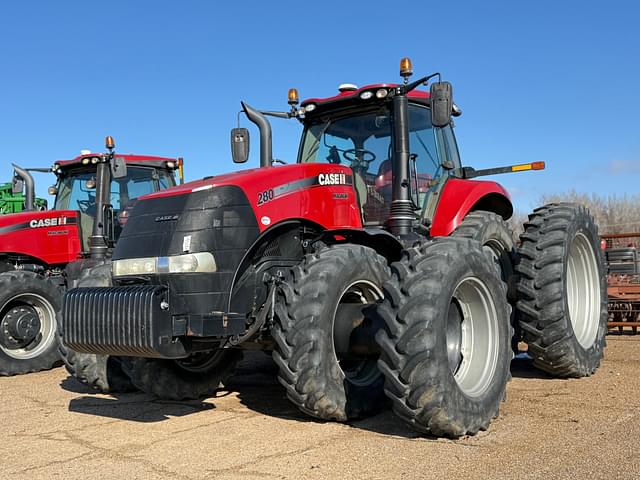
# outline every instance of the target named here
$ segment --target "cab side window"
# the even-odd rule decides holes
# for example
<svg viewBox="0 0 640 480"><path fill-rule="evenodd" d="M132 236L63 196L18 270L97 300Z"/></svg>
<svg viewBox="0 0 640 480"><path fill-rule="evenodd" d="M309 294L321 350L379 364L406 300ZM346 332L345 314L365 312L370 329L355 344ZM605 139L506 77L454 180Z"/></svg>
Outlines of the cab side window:
<svg viewBox="0 0 640 480"><path fill-rule="evenodd" d="M461 164L460 163L460 159L459 152L453 129L451 125L448 125L442 128L446 159L452 162L455 168L459 168Z"/></svg>

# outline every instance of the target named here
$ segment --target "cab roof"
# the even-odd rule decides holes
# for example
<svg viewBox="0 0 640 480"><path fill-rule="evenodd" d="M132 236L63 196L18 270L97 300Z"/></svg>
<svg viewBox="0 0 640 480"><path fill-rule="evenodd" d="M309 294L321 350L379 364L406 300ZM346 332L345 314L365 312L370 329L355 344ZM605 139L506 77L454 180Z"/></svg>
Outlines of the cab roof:
<svg viewBox="0 0 640 480"><path fill-rule="evenodd" d="M398 84L384 84L373 84L354 89L343 90L338 94L334 96L323 98L312 98L302 101L301 107L305 107L305 115L315 116L316 112L320 113L336 108L341 108L351 106L364 106L371 104L379 103L385 100L385 98L377 98L375 94L378 90L383 89L390 91L399 86ZM409 99L430 106L430 94L425 91L414 89L407 95ZM366 91L371 91L373 95L368 99L361 99L360 95ZM316 107L314 110L307 112L306 108L312 104Z"/></svg>
<svg viewBox="0 0 640 480"><path fill-rule="evenodd" d="M128 165L146 166L160 168L168 168L173 169L174 167L168 167L166 162L173 162L174 166L178 165L178 159L174 158L166 157L144 155L126 154L116 154L115 156L119 158L123 158ZM92 153L81 155L69 160L57 160L54 165L58 165L62 169L83 165L82 161L88 158L90 163L92 158L100 156L104 154L95 152L97 153Z"/></svg>

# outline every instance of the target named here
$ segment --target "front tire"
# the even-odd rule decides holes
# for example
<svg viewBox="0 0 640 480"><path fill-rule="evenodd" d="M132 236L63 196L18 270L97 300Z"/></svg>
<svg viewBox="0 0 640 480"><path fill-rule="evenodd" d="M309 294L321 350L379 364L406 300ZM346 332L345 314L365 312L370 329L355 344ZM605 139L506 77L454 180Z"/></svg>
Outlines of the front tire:
<svg viewBox="0 0 640 480"><path fill-rule="evenodd" d="M531 214L521 237L522 243L519 249L519 263L516 268L519 275L517 286L518 296L517 313L529 354L533 359L534 365L553 376L562 377L581 377L591 375L598 367L603 356L608 315L606 273L597 229L594 220L584 206L567 203L556 203L538 208Z"/></svg>
<svg viewBox="0 0 640 480"><path fill-rule="evenodd" d="M122 367L135 386L142 391L166 400L188 400L213 395L219 388L221 383L224 384L233 373L237 364L242 358L242 351L235 349L221 349L212 351L192 354L189 358L178 360L171 360L136 357L123 357Z"/></svg>
<svg viewBox="0 0 640 480"><path fill-rule="evenodd" d="M42 276L31 272L19 271L11 271L0 274L0 377L35 372L53 368L61 363L56 346L56 327L55 312L60 309L62 293L61 288Z"/></svg>
<svg viewBox="0 0 640 480"><path fill-rule="evenodd" d="M122 369L120 357L77 352L65 345L63 341L63 334L61 314L61 309L58 309L56 318L58 326L57 345L58 352L63 361L67 371L79 381L100 392L105 393L130 392L136 389ZM112 285L111 276L111 266L107 263L84 271L81 278L78 282L77 287L108 287Z"/></svg>
<svg viewBox="0 0 640 480"><path fill-rule="evenodd" d="M366 309L382 300L382 285L390 276L386 260L370 248L350 244L327 247L305 257L300 264L292 269L292 279L280 289L276 310L277 322L271 333L278 347L272 356L279 367L279 381L285 388L289 399L302 411L314 417L326 420L345 421L377 413L387 403L383 390L384 379L376 364L376 357L355 352L348 324L356 316L342 315L349 310ZM358 327L368 328L374 345L376 318L366 315Z"/></svg>
<svg viewBox="0 0 640 480"><path fill-rule="evenodd" d="M385 286L385 300L378 309L388 328L379 332L377 338L383 352L379 364L386 378L385 391L393 403L394 412L416 430L435 436L459 437L486 429L493 418L497 417L510 375L511 348L510 308L506 300L506 289L495 267L477 242L456 238L441 238L406 250L401 261L392 264L393 278Z"/></svg>

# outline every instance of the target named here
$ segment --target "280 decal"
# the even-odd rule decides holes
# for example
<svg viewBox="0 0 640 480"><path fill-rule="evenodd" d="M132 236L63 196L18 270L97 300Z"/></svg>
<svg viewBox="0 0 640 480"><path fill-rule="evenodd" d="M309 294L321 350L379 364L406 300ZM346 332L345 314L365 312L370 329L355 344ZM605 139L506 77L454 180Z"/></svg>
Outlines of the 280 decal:
<svg viewBox="0 0 640 480"><path fill-rule="evenodd" d="M321 173L316 176L306 178L280 185L270 189L258 192L257 206L260 206L284 195L298 191L318 186L337 186L352 185L352 176L347 174L341 173L328 172L326 173Z"/></svg>
<svg viewBox="0 0 640 480"><path fill-rule="evenodd" d="M273 188L268 190L258 193L258 200L257 205L262 205L274 199L275 195Z"/></svg>

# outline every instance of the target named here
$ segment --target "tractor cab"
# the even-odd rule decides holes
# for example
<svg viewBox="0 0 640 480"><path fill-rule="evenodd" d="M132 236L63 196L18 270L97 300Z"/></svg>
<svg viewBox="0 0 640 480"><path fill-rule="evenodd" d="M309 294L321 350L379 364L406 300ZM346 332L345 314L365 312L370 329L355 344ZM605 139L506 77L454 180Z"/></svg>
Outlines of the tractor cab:
<svg viewBox="0 0 640 480"><path fill-rule="evenodd" d="M114 244L127 220L129 212L140 196L168 188L176 184L174 174L175 170L181 168L181 159L176 159L152 156L130 155L117 155L126 165L125 176L110 175L110 193L105 205L107 227L105 233L107 234L109 243ZM89 240L98 211L97 192L100 182L97 166L103 155L83 152L80 156L70 160L56 162L52 168L57 177L57 184L49 188L49 194L55 195L54 210L75 210L79 212L79 218L82 252L89 253Z"/></svg>
<svg viewBox="0 0 640 480"><path fill-rule="evenodd" d="M389 217L392 199L394 127L393 105L388 98L397 85L369 85L359 89L354 86L340 86L340 95L326 99L312 99L302 102L301 109L304 113L303 122L304 126L298 159L299 163L319 163L340 164L350 167L353 172L353 182L365 226L383 225ZM426 92L414 91L409 94L408 114L410 191L414 211L419 214L424 207L428 194L451 169L460 167L458 151L451 124L441 127L433 127L429 105L429 97Z"/></svg>

